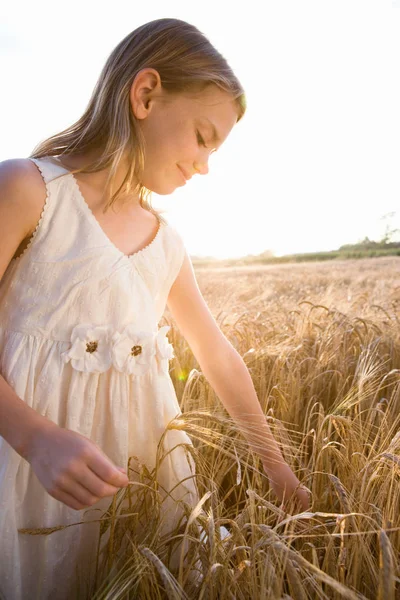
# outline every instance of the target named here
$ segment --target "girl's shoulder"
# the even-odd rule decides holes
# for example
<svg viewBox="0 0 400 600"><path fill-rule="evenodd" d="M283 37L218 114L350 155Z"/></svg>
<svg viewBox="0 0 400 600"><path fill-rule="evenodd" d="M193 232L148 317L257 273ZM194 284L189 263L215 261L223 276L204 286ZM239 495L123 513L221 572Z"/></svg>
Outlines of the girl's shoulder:
<svg viewBox="0 0 400 600"><path fill-rule="evenodd" d="M38 168L30 158L14 158L12 159L8 159L0 162L0 182L2 186L10 186L11 191L15 189L16 185L19 189L22 186L28 187L30 185L34 185L42 181Z"/></svg>
<svg viewBox="0 0 400 600"><path fill-rule="evenodd" d="M40 218L47 195L46 186L37 167L30 159L16 158L0 162L0 238L1 242L0 279L14 255L18 255L21 248L32 235Z"/></svg>
<svg viewBox="0 0 400 600"><path fill-rule="evenodd" d="M15 158L0 162L0 202L4 210L9 209L13 212L20 211L19 218L19 223L25 231L27 236L35 228L46 198L47 192L45 183L39 169L31 159L25 158Z"/></svg>

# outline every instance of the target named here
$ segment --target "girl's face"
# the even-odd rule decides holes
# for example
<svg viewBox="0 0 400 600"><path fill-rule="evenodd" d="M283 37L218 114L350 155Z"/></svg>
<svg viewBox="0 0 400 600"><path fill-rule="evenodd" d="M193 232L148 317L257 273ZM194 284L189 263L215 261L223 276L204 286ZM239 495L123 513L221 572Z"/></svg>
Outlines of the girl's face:
<svg viewBox="0 0 400 600"><path fill-rule="evenodd" d="M137 74L131 89L131 100L132 108L140 126L145 140L145 162L142 183L145 187L160 195L170 194L179 186L184 186L194 173L207 174L210 154L218 149L227 137L237 120L238 112L231 95L221 90L216 85L210 85L198 95L169 95L162 89L159 80L152 79L153 73L159 74L150 68ZM150 92L151 84L153 80L153 87Z"/></svg>

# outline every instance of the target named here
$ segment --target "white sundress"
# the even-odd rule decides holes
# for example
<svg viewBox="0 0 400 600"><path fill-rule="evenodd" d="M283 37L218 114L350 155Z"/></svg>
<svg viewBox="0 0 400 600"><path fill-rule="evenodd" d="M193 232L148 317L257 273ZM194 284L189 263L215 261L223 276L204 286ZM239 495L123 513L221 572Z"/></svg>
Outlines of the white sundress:
<svg viewBox="0 0 400 600"><path fill-rule="evenodd" d="M157 445L168 422L181 412L169 372L173 349L166 335L168 327L157 327L164 312L169 291L182 265L185 249L182 238L173 226L161 223L156 236L148 246L130 256L123 254L108 238L84 199L74 176L51 157L33 159L46 184L47 196L38 225L25 251L10 262L0 282L0 373L20 398L39 413L60 426L78 432L96 443L115 465L127 468L129 457L136 456L151 471L155 465ZM76 511L50 496L39 481L30 465L0 435L0 598L7 600L76 599L76 568L89 583L92 578L99 531L99 523L74 526L46 535L28 535L17 532L21 528L48 528L98 518L110 505L112 497L104 498L90 508L103 508L102 512ZM157 478L167 491L187 477L174 494L194 506L199 500L193 475L194 467L180 443L192 444L184 430L169 430L164 441L164 450L175 448L163 462Z"/></svg>

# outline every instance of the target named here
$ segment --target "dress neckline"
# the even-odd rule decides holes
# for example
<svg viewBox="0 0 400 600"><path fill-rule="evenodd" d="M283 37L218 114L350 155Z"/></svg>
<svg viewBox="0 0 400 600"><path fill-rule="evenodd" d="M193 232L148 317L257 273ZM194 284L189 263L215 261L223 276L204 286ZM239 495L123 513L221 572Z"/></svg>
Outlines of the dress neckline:
<svg viewBox="0 0 400 600"><path fill-rule="evenodd" d="M167 226L163 222L159 222L159 227L154 237L148 245L132 254L126 254L118 248L105 232L84 197L79 186L79 184L73 173L70 172L57 158L52 156L47 158L57 161L57 164L63 168L70 179L75 190L79 201L88 218L100 232L111 247L123 258L129 261L133 261L140 257L150 249L156 245L161 237L162 233L162 229Z"/></svg>

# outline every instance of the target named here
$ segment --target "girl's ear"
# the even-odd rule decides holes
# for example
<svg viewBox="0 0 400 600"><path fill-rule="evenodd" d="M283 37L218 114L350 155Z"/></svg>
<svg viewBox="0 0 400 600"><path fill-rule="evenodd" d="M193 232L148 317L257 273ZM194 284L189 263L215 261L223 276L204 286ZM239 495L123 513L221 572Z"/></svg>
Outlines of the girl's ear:
<svg viewBox="0 0 400 600"><path fill-rule="evenodd" d="M161 93L162 89L160 75L155 69L150 68L146 68L139 71L136 75L131 86L130 95L130 101L133 112L137 119L143 119L147 117L153 105L153 98L157 95Z"/></svg>

